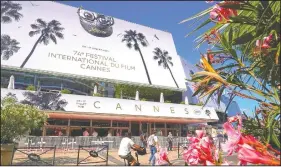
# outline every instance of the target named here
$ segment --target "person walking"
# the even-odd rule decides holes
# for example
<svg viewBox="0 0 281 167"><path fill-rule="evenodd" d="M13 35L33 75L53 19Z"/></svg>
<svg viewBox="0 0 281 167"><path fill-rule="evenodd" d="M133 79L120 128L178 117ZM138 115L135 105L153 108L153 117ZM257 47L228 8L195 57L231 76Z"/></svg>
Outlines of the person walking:
<svg viewBox="0 0 281 167"><path fill-rule="evenodd" d="M157 148L159 148L158 139L158 137L156 135L156 130L153 130L151 135L150 135L148 139L148 143L150 150L151 155L149 159L149 164L152 164L150 165L155 166L155 153L157 152Z"/></svg>
<svg viewBox="0 0 281 167"><path fill-rule="evenodd" d="M171 132L169 132L167 140L168 140L168 151L172 151L172 150L173 142L172 144L173 137Z"/></svg>
<svg viewBox="0 0 281 167"><path fill-rule="evenodd" d="M140 138L142 145L142 147L146 148L147 146L147 138L146 133L145 133L141 131Z"/></svg>

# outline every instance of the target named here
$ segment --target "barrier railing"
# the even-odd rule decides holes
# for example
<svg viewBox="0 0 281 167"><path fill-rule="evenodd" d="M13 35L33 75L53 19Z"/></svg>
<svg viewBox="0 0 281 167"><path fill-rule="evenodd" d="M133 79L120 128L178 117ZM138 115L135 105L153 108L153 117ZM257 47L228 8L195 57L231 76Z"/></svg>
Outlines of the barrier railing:
<svg viewBox="0 0 281 167"><path fill-rule="evenodd" d="M185 149L188 149L189 145L189 143L187 142L181 142L183 143L178 143L178 158L180 158L180 157L183 153Z"/></svg>
<svg viewBox="0 0 281 167"><path fill-rule="evenodd" d="M54 166L55 164L55 158L56 146L52 147L40 147L42 148L36 147L14 147L14 153L12 156L11 161L11 165L14 166L23 166L21 165L28 166ZM48 155L49 152L51 152L52 156ZM38 150L41 150L41 152L38 152ZM43 156L46 155L46 157Z"/></svg>
<svg viewBox="0 0 281 167"><path fill-rule="evenodd" d="M90 164L96 164L105 163L106 167L108 164L108 145L99 145L81 146L79 144L78 148L77 165ZM88 153L86 159L84 156L83 158L85 159L80 160L81 156L80 155L81 151L86 151ZM95 160L101 160L99 161L86 161L90 158L91 158Z"/></svg>
<svg viewBox="0 0 281 167"><path fill-rule="evenodd" d="M98 141L108 145L109 149L118 149L121 141L122 137L115 136L111 137L98 137L86 136L88 137L80 136L75 137L67 136L29 136L25 138L24 139L23 137L19 143L19 147L38 147L39 149L43 147L52 147L56 146L57 149L62 150L77 150L79 145L82 146L92 145ZM161 146L168 147L168 142L167 137L159 136L158 137L158 141L160 145ZM177 147L178 143L181 143L186 141L186 137L174 137L173 140L173 146ZM132 139L135 143L141 145L142 143L139 136L133 136Z"/></svg>

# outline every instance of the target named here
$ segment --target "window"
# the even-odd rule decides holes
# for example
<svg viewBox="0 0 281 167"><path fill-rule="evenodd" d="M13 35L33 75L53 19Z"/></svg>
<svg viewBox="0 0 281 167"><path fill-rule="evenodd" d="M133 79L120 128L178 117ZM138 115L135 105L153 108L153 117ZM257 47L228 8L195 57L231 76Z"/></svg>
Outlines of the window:
<svg viewBox="0 0 281 167"><path fill-rule="evenodd" d="M63 120L59 119L54 119L48 118L47 121L48 124L51 125L68 125L68 120L67 119Z"/></svg>
<svg viewBox="0 0 281 167"><path fill-rule="evenodd" d="M129 127L129 122L121 122L113 121L113 122L112 126L115 127Z"/></svg>
<svg viewBox="0 0 281 167"><path fill-rule="evenodd" d="M165 128L165 127L164 123L155 123L156 128Z"/></svg>
<svg viewBox="0 0 281 167"><path fill-rule="evenodd" d="M92 124L93 127L110 127L110 121L93 121Z"/></svg>
<svg viewBox="0 0 281 167"><path fill-rule="evenodd" d="M90 126L90 120L71 120L70 123L71 126Z"/></svg>

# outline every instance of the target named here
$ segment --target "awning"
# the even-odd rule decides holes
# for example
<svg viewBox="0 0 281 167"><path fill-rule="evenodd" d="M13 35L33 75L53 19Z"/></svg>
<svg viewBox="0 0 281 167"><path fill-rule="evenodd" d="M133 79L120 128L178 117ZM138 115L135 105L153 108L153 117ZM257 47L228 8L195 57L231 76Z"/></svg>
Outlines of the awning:
<svg viewBox="0 0 281 167"><path fill-rule="evenodd" d="M105 120L124 121L143 122L154 122L179 123L183 124L184 123L197 123L212 122L216 122L217 120L196 119L176 118L156 117L139 116L125 115L102 114L98 114L80 113L75 113L71 112L67 113L59 112L45 112L48 114L49 118L62 119L69 119L88 120Z"/></svg>

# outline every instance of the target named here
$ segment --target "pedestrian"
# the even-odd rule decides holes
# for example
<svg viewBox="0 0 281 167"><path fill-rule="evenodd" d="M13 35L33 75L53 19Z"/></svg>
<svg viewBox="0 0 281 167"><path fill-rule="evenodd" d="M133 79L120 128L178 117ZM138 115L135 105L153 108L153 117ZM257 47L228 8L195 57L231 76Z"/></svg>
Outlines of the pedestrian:
<svg viewBox="0 0 281 167"><path fill-rule="evenodd" d="M168 145L168 151L172 151L173 142L172 144L173 137L171 132L169 132L169 134L167 138L168 142L169 147Z"/></svg>
<svg viewBox="0 0 281 167"><path fill-rule="evenodd" d="M112 137L111 128L110 130L109 128L107 137Z"/></svg>
<svg viewBox="0 0 281 167"><path fill-rule="evenodd" d="M140 139L142 144L142 147L146 148L147 146L147 138L146 133L144 133L141 131Z"/></svg>
<svg viewBox="0 0 281 167"><path fill-rule="evenodd" d="M119 130L117 130L116 136L121 136Z"/></svg>
<svg viewBox="0 0 281 167"><path fill-rule="evenodd" d="M83 136L89 136L88 128L87 130L86 128L83 132Z"/></svg>
<svg viewBox="0 0 281 167"><path fill-rule="evenodd" d="M158 137L156 135L156 130L153 130L151 135L149 137L147 141L148 141L148 143L150 150L151 155L149 159L149 164L152 164L150 165L155 166L155 153L157 152L157 148L159 148L158 139Z"/></svg>
<svg viewBox="0 0 281 167"><path fill-rule="evenodd" d="M95 130L94 128L93 131L92 136L94 137L98 137L98 134Z"/></svg>

